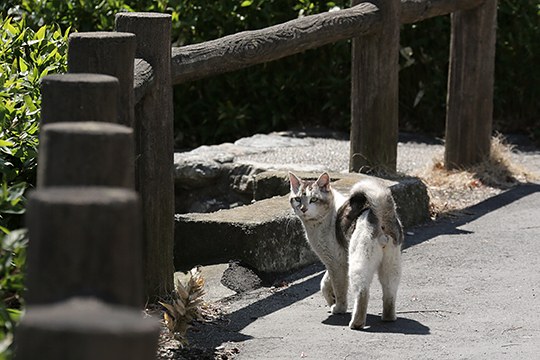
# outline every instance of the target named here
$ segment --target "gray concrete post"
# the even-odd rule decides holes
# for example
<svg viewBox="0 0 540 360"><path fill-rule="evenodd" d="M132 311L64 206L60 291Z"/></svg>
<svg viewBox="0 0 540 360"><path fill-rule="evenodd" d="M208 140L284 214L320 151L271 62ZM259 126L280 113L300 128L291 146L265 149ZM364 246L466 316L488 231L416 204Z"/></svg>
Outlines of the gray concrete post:
<svg viewBox="0 0 540 360"><path fill-rule="evenodd" d="M459 169L476 164L485 160L490 155L493 124L493 103L496 36L497 0L488 0L473 9L454 12L451 16L451 37L448 84L444 163L447 169Z"/></svg>
<svg viewBox="0 0 540 360"><path fill-rule="evenodd" d="M16 360L97 360L116 360L120 359L141 360L148 360L155 359L158 342L159 327L157 322L148 319L143 319L139 310L103 303L93 298L75 298L62 302L48 305L30 306L17 329L16 338Z"/></svg>

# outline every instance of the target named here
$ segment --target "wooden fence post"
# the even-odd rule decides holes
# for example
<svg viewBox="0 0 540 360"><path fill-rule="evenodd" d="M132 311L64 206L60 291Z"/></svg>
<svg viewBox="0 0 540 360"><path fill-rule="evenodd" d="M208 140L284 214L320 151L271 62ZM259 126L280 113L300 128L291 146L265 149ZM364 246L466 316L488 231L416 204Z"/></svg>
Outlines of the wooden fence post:
<svg viewBox="0 0 540 360"><path fill-rule="evenodd" d="M159 327L157 322L150 319L143 319L139 310L104 303L88 298L76 298L54 304L29 306L22 320L17 329L15 341L16 347L15 360L32 360L36 359L45 360L115 360L119 359L142 360L148 360L155 359L159 332Z"/></svg>
<svg viewBox="0 0 540 360"><path fill-rule="evenodd" d="M112 96L109 79L89 85L84 81L77 86L77 76L66 75L63 79L52 79L43 89L49 111L41 135L38 189L29 196L26 218L30 240L28 251L26 281L28 289L25 299L28 305L26 313L18 327L15 340L17 360L41 359L46 360L94 359L111 360L122 358L141 360L154 359L158 343L159 325L154 321L142 318L140 310L145 300L143 296L141 224L139 195L133 190L133 130L123 125L101 122L53 122L63 118L61 113L63 108L73 116L72 120L85 118L116 121L116 96L99 104L100 95L92 101L83 98L93 94L94 85ZM80 104L89 104L100 109L86 109ZM83 93L85 88L90 87L88 94Z"/></svg>
<svg viewBox="0 0 540 360"><path fill-rule="evenodd" d="M144 253L145 257L144 272L146 293L151 299L168 294L174 287L173 283L174 203L173 156L173 118L171 72L171 15L154 13L118 13L116 20L116 31L135 33L137 42L136 57L144 59L152 66L154 78L154 86L148 89L147 93L136 106L136 134L139 159L137 163L137 186L141 196L143 212Z"/></svg>
<svg viewBox="0 0 540 360"><path fill-rule="evenodd" d="M27 223L29 228L28 267L26 282L28 289L25 299L29 305L49 303L66 299L75 296L95 296L107 302L141 308L144 304L142 289L142 253L140 237L140 206L138 196L133 190L117 188L97 187L51 187L38 189L29 198L27 214Z"/></svg>
<svg viewBox="0 0 540 360"><path fill-rule="evenodd" d="M474 164L484 160L490 153L493 107L494 66L495 52L497 0L487 0L475 9L458 11L451 15L451 30L450 59L447 102L445 157L445 167L449 169L458 168Z"/></svg>
<svg viewBox="0 0 540 360"><path fill-rule="evenodd" d="M37 180L38 186L90 185L134 188L134 147L133 130L125 126L110 123L118 121L117 117L118 79L112 76L99 74L72 73L46 76L42 81L42 105L40 149L40 157ZM72 151L75 143L78 151Z"/></svg>
<svg viewBox="0 0 540 360"><path fill-rule="evenodd" d="M100 74L57 74L44 77L41 82L41 91L42 95L41 110L41 125L53 122L94 121L113 122L117 122L118 106L117 101L118 97L119 85L118 79L112 76Z"/></svg>
<svg viewBox="0 0 540 360"><path fill-rule="evenodd" d="M133 128L134 118L134 66L135 38L134 34L114 32L83 32L70 34L68 46L68 71L71 73L97 73L115 76L119 81L118 112L118 121L110 120L109 121L128 126Z"/></svg>
<svg viewBox="0 0 540 360"><path fill-rule="evenodd" d="M371 170L396 171L396 166L398 131L398 101L399 37L401 4L400 0L371 0L380 10L383 22L379 32L360 37L354 38L352 48L351 120L350 143L350 159L349 170L353 172L366 172ZM356 5L363 1L353 0L351 5Z"/></svg>
<svg viewBox="0 0 540 360"><path fill-rule="evenodd" d="M40 156L38 169L37 182L38 187L63 186L104 186L134 189L134 157L133 130L125 126L116 124L99 122L66 122L62 123L52 123L42 126L40 137Z"/></svg>

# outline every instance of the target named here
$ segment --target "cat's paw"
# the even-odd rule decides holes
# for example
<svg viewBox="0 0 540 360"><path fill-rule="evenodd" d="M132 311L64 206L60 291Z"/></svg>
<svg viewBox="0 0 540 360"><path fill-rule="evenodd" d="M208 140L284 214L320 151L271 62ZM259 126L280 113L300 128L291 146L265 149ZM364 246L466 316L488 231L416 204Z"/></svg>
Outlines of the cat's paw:
<svg viewBox="0 0 540 360"><path fill-rule="evenodd" d="M341 314L346 313L347 309L347 306L344 304L339 304L335 303L337 304L332 305L330 309L331 313L334 314Z"/></svg>
<svg viewBox="0 0 540 360"><path fill-rule="evenodd" d="M383 303L382 320L383 321L385 322L396 321L397 317L396 314L395 305L395 301L389 300L391 301L386 301Z"/></svg>
<svg viewBox="0 0 540 360"><path fill-rule="evenodd" d="M335 298L332 289L325 289L323 288L322 294L326 301L329 307L336 303Z"/></svg>
<svg viewBox="0 0 540 360"><path fill-rule="evenodd" d="M362 322L351 320L349 324L350 329L355 330L363 330L365 326L365 324L366 323Z"/></svg>
<svg viewBox="0 0 540 360"><path fill-rule="evenodd" d="M395 313L384 314L384 312L381 318L381 319L381 320L385 322L389 322L396 321L397 319L397 317Z"/></svg>

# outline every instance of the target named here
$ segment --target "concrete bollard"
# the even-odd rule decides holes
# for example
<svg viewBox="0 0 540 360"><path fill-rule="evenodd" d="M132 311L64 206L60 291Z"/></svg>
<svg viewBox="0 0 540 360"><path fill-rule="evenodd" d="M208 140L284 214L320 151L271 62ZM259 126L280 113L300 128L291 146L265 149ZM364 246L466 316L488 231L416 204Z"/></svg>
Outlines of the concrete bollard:
<svg viewBox="0 0 540 360"><path fill-rule="evenodd" d="M15 360L115 360L119 359L142 360L156 359L159 329L158 323L149 319L143 319L140 311L124 307L107 304L91 298L76 298L50 305L30 306L17 329Z"/></svg>
<svg viewBox="0 0 540 360"><path fill-rule="evenodd" d="M41 112L41 125L53 122L94 121L105 122L117 122L117 102L119 87L118 79L112 76L100 74L60 74L50 75L43 78L41 84L42 95Z"/></svg>
<svg viewBox="0 0 540 360"><path fill-rule="evenodd" d="M118 121L109 120L133 128L134 114L134 94L133 90L134 82L134 68L135 36L129 33L111 32L83 32L71 34L69 38L68 49L68 71L71 73L99 73L115 76L119 81L118 112Z"/></svg>
<svg viewBox="0 0 540 360"><path fill-rule="evenodd" d="M39 189L30 195L27 210L27 223L30 241L28 249L26 285L28 289L25 300L30 306L59 301L75 296L95 296L110 303L139 307L143 307L142 256L140 222L140 204L137 194L132 190L118 188L96 187L51 187Z"/></svg>
<svg viewBox="0 0 540 360"><path fill-rule="evenodd" d="M109 123L87 122L64 122L44 125L41 130L40 153L37 182L38 187L61 186L98 186L121 187L134 189L134 150L133 129L121 125Z"/></svg>

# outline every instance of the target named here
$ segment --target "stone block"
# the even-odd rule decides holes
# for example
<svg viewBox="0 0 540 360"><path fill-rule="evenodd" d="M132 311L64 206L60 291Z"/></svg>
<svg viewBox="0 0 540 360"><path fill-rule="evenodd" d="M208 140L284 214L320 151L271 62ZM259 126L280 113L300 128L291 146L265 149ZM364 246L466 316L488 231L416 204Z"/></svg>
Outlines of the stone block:
<svg viewBox="0 0 540 360"><path fill-rule="evenodd" d="M288 195L274 197L232 209L203 214L190 214L177 215L175 227L175 265L177 269L186 270L195 265L204 265L237 260L243 261L259 271L273 273L295 270L318 260L306 241L300 220L294 215L288 201ZM425 186L420 180L410 178L399 181L388 181L404 226L410 226L426 221L429 214L429 200ZM264 184L269 184L272 188L282 190L288 188L287 172L268 172L257 175L260 181L256 183L256 190L264 192ZM367 175L357 174L335 174L333 186L338 190L346 194L352 185ZM305 179L316 178L319 174L297 173Z"/></svg>

